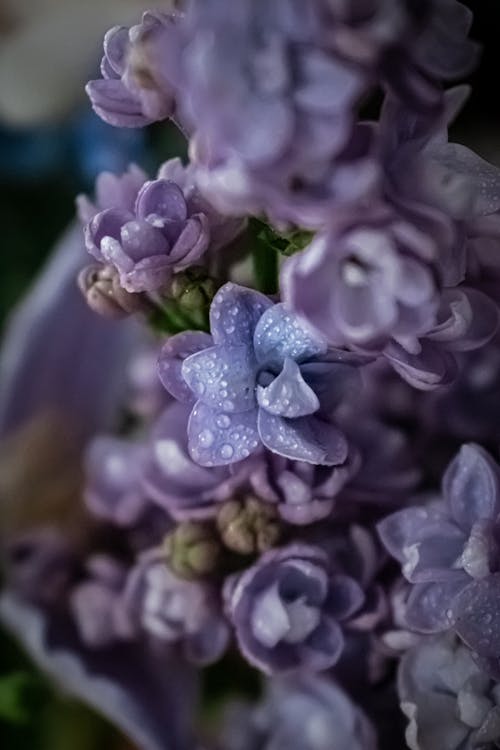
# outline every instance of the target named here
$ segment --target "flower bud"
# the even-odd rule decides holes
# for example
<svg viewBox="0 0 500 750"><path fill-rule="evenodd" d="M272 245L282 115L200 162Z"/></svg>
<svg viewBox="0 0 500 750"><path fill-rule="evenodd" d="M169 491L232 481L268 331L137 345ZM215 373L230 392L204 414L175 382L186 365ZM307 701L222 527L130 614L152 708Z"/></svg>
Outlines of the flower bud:
<svg viewBox="0 0 500 750"><path fill-rule="evenodd" d="M92 264L83 269L78 276L78 285L91 309L104 317L114 319L120 319L145 310L147 306L144 296L140 294L133 294L126 291L120 286L118 272L110 265Z"/></svg>
<svg viewBox="0 0 500 750"><path fill-rule="evenodd" d="M280 535L280 525L276 510L272 505L263 502L254 497L250 496L242 500L232 500L223 505L217 516L217 525L223 541L228 548L240 554L247 555L268 550L276 544Z"/></svg>
<svg viewBox="0 0 500 750"><path fill-rule="evenodd" d="M200 523L186 522L181 524L170 534L165 537L163 544L163 549L166 555L168 564L172 571L180 577L188 579L197 578L209 574L215 570L220 555L220 546L209 526Z"/></svg>

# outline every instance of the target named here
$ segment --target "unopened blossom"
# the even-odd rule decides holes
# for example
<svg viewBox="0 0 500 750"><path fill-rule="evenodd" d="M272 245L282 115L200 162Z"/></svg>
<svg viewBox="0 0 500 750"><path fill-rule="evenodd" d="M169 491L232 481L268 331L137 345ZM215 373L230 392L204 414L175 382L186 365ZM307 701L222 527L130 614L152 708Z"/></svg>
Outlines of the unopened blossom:
<svg viewBox="0 0 500 750"><path fill-rule="evenodd" d="M442 488L443 498L422 506L400 510L384 519L378 526L380 536L386 548L401 563L403 576L413 585L406 605L405 618L409 627L421 632L432 633L454 629L473 650L486 659L498 660L499 652L498 638L500 615L498 594L500 587L500 550L497 527L500 510L500 468L480 446L469 444L462 448L445 473Z"/></svg>
<svg viewBox="0 0 500 750"><path fill-rule="evenodd" d="M275 304L258 292L228 282L217 292L210 309L211 334L191 334L188 347L184 333L169 340L160 356L159 371L163 383L175 398L194 404L188 424L188 443L191 458L204 467L230 464L246 458L262 444L268 449L285 457L315 464L336 465L344 463L348 452L347 440L328 418L358 380L357 359L342 351L329 350L324 338L311 334L281 303Z"/></svg>
<svg viewBox="0 0 500 750"><path fill-rule="evenodd" d="M221 739L221 750L259 750L263 747L293 750L331 750L333 736L336 750L374 750L376 746L375 733L371 723L360 709L334 681L319 676L304 675L291 678L275 678L268 684L264 698L255 705L233 702L226 710Z"/></svg>
<svg viewBox="0 0 500 750"><path fill-rule="evenodd" d="M448 750L473 750L477 748L497 747L500 740L500 687L478 666L469 649L451 634L441 636L425 638L404 655L399 666L398 679L398 691L402 710L408 720L406 731L406 741L410 750L434 750L439 747Z"/></svg>
<svg viewBox="0 0 500 750"><path fill-rule="evenodd" d="M117 26L109 30L104 39L104 56L101 63L102 78L88 83L86 89L95 110L107 123L120 127L140 127L171 116L175 110L175 89L168 75L168 66L158 65L176 43L176 16L160 12L147 11L143 16L141 23L133 27Z"/></svg>
<svg viewBox="0 0 500 750"><path fill-rule="evenodd" d="M268 673L284 672L300 668L315 671L327 669L338 661L345 645L342 624L350 619L360 608L364 600L363 590L354 579L337 570L329 569L328 556L318 548L301 545L290 545L266 553L250 568L227 582L225 589L225 606L235 631L241 652L254 665Z"/></svg>
<svg viewBox="0 0 500 750"><path fill-rule="evenodd" d="M188 659L196 663L205 664L217 660L225 650L228 642L229 632L228 627L219 608L217 593L209 584L179 578L169 569L164 552L160 549L144 553L130 574L126 589L126 601L133 620L143 632L163 643L180 646Z"/></svg>

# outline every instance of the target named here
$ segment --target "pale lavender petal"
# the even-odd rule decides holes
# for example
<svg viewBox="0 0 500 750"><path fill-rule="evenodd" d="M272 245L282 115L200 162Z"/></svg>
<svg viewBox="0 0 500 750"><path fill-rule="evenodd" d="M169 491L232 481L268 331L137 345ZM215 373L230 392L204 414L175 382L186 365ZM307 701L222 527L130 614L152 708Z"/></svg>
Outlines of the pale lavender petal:
<svg viewBox="0 0 500 750"><path fill-rule="evenodd" d="M193 460L202 466L219 466L231 464L246 458L257 449L260 441L257 429L257 416L256 409L236 414L229 414L212 409L205 404L198 401L193 408L188 425L189 452Z"/></svg>
<svg viewBox="0 0 500 750"><path fill-rule="evenodd" d="M422 342L422 348L420 354L410 354L398 344L391 342L384 350L384 355L395 370L402 377L412 386L421 390L432 390L440 386L449 384L455 379L457 368L456 361L451 353L442 350L428 342Z"/></svg>
<svg viewBox="0 0 500 750"><path fill-rule="evenodd" d="M160 380L168 392L175 398L183 402L192 403L196 398L182 376L182 366L185 359L195 353L212 346L212 338L209 334L202 332L187 331L176 335L168 339L161 351L158 364L158 372Z"/></svg>
<svg viewBox="0 0 500 750"><path fill-rule="evenodd" d="M500 574L497 573L481 580L471 582L455 599L452 606L455 630L470 648L481 656L499 658L500 652Z"/></svg>
<svg viewBox="0 0 500 750"><path fill-rule="evenodd" d="M405 618L410 628L422 633L435 633L447 630L453 627L455 618L454 607L454 601L458 594L467 586L470 579L465 573L461 574L457 572L455 575L451 575L449 580L436 583L427 583L417 584L413 587L406 604L405 613Z"/></svg>
<svg viewBox="0 0 500 750"><path fill-rule="evenodd" d="M258 428L260 437L264 445L270 450L293 460L298 460L316 464L333 465L341 463L346 459L348 450L346 440L342 432L333 425L321 421L315 418L308 418L302 417L291 420L270 414L259 407L258 418Z"/></svg>
<svg viewBox="0 0 500 750"><path fill-rule="evenodd" d="M272 382L269 386L265 387L259 385L257 389L257 402L264 410L271 414L288 418L295 418L312 414L319 409L320 404L317 396L304 380L299 367L295 361L287 357L285 361L281 372Z"/></svg>
<svg viewBox="0 0 500 750"><path fill-rule="evenodd" d="M184 380L191 390L196 398L208 406L222 412L242 412L255 408L255 380L257 368L253 353L250 349L244 346L223 345L208 348L191 355L184 360L181 372Z"/></svg>
<svg viewBox="0 0 500 750"><path fill-rule="evenodd" d="M483 519L490 519L496 522L500 509L500 478L498 468L488 454L479 446L472 444L463 445L458 454L448 467L443 479L443 492L449 504L452 515L464 530L469 530L476 521Z"/></svg>
<svg viewBox="0 0 500 750"><path fill-rule="evenodd" d="M228 282L217 293L212 302L210 310L210 325L215 344L220 345L228 344L232 346L243 345L251 347L256 325L265 311L272 306L272 302L265 296L255 291Z"/></svg>
<svg viewBox="0 0 500 750"><path fill-rule="evenodd" d="M154 181L146 182L138 194L135 207L135 211L138 217L144 219L152 215L160 217L168 217L169 220L183 222L187 219L188 214L186 202L183 192L175 182L160 179Z"/></svg>
<svg viewBox="0 0 500 750"><path fill-rule="evenodd" d="M311 334L297 316L285 308L284 304L280 303L275 305L264 313L256 326L254 336L254 348L259 363L269 366L282 367L286 358L290 358L299 363L326 354L327 348L326 342L321 337Z"/></svg>

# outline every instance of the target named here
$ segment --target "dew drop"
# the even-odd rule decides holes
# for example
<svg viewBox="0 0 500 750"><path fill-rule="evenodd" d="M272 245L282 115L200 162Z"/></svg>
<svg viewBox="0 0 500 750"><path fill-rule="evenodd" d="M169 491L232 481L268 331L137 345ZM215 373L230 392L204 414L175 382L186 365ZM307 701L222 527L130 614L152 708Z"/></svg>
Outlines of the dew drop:
<svg viewBox="0 0 500 750"><path fill-rule="evenodd" d="M199 436L199 440L201 445L206 448L210 447L214 441L214 436L210 429L203 429Z"/></svg>
<svg viewBox="0 0 500 750"><path fill-rule="evenodd" d="M222 458L226 460L231 458L233 455L234 451L231 445L227 444L223 444L221 448L220 454Z"/></svg>
<svg viewBox="0 0 500 750"><path fill-rule="evenodd" d="M216 418L216 422L217 426L223 429L225 429L229 427L231 423L230 419L227 415L223 414L221 415L220 415Z"/></svg>

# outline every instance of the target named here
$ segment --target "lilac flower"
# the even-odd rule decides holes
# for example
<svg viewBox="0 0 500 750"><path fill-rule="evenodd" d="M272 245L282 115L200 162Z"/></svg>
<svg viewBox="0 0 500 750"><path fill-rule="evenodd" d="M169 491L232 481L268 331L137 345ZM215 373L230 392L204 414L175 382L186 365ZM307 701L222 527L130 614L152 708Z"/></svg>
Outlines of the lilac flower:
<svg viewBox="0 0 500 750"><path fill-rule="evenodd" d="M86 477L85 502L92 513L98 517L108 520L119 526L131 526L138 521L150 504L141 483L141 473L145 458L145 451L143 446L124 439L107 436L97 436L90 444L87 450L85 463Z"/></svg>
<svg viewBox="0 0 500 750"><path fill-rule="evenodd" d="M239 646L245 657L254 665L266 672L280 672L303 668L313 671L320 671L328 668L337 662L343 650L344 640L341 624L353 616L364 602L363 591L355 580L335 570L329 570L327 555L315 547L291 545L264 553L256 564L237 577L228 580L225 591L226 609L235 630Z"/></svg>
<svg viewBox="0 0 500 750"><path fill-rule="evenodd" d="M141 477L142 485L153 501L163 508L177 520L211 518L216 512L216 503L231 498L237 487L242 485L249 471L243 463L235 467L220 467L206 468L195 463L189 455L187 441L187 426L190 408L181 403L173 403L165 410L153 428L147 449Z"/></svg>
<svg viewBox="0 0 500 750"><path fill-rule="evenodd" d="M165 644L181 644L188 660L200 664L206 664L218 659L226 649L229 635L228 627L219 609L216 593L209 584L184 580L176 577L167 566L164 554L160 551L152 550L143 554L139 562L130 574L125 596L132 619L143 632Z"/></svg>
<svg viewBox="0 0 500 750"><path fill-rule="evenodd" d="M371 724L359 707L354 704L335 682L319 676L304 675L291 678L276 678L269 682L264 699L255 706L248 706L242 703L232 703L226 710L225 721L222 733L221 750L259 750L263 747L292 750L331 750L333 737L336 750L374 750L376 746L375 734Z"/></svg>
<svg viewBox="0 0 500 750"><path fill-rule="evenodd" d="M359 221L359 217L343 220L324 234L319 234L305 251L292 257L282 271L282 285L286 302L333 345L342 345L364 351L377 351L383 354L398 373L414 387L426 390L451 382L456 373L456 362L453 352L477 349L491 339L498 327L499 316L497 305L479 290L465 287L444 288L436 281L441 271L444 239L441 226L404 220L399 214L384 208ZM448 265L455 260L452 253Z"/></svg>
<svg viewBox="0 0 500 750"><path fill-rule="evenodd" d="M115 266L119 272L121 285L129 292L155 291L166 285L174 270L185 268L199 259L208 247L209 239L208 218L203 214L190 215L182 190L173 182L160 179L144 183L138 194L133 211L113 208L102 211L91 220L85 230L87 250L98 260Z"/></svg>
<svg viewBox="0 0 500 750"><path fill-rule="evenodd" d="M118 640L132 640L135 635L134 627L128 613L122 596L126 578L127 569L111 558L101 555L95 555L87 560L85 565L87 577L73 588L69 597L69 608L73 615L78 631L83 642L90 647L97 648L110 645Z"/></svg>
<svg viewBox="0 0 500 750"><path fill-rule="evenodd" d="M170 340L160 356L160 376L166 388L177 398L191 403L196 399L188 424L189 452L194 461L206 467L228 464L247 458L262 443L270 450L288 458L316 464L337 465L345 462L348 450L347 442L341 432L325 419L342 400L358 374L354 366L360 361L344 352L329 350L323 339L310 334L282 304L274 304L260 293L228 283L215 296L210 309L211 337L205 334L191 334L188 345L185 333Z"/></svg>
<svg viewBox="0 0 500 750"><path fill-rule="evenodd" d="M110 172L102 172L97 178L95 184L95 196L93 202L86 195L79 195L76 200L79 219L85 225L99 213L108 209L119 208L125 211L133 212L138 193L148 179L145 172L135 164L131 164L123 174L117 175Z"/></svg>
<svg viewBox="0 0 500 750"><path fill-rule="evenodd" d="M132 165L126 173L120 176L104 173L97 179L95 204L82 195L78 202L80 217L85 224L86 249L100 262L109 264L118 271L121 286L128 292L157 291L166 285L175 271L183 270L200 260L206 250L216 251L234 239L243 227L241 220L227 219L221 216L204 200L195 186L193 168L184 166L178 158L165 162L159 169L157 179L149 181L141 170Z"/></svg>
<svg viewBox="0 0 500 750"><path fill-rule="evenodd" d="M433 750L437 748L449 750L471 750L475 748L496 746L500 740L500 696L498 686L481 669L472 657L471 652L452 635L447 635L425 639L403 656L399 669L398 690L402 709L408 718L406 741L411 750Z"/></svg>
<svg viewBox="0 0 500 750"><path fill-rule="evenodd" d="M355 448L350 447L344 463L332 466L317 466L301 461L292 461L278 454L266 452L255 460L253 467L249 469L249 485L259 499L275 504L282 519L291 524L306 525L326 518L331 515L337 503L337 497L344 487L359 470L360 458Z"/></svg>
<svg viewBox="0 0 500 750"><path fill-rule="evenodd" d="M169 66L157 64L172 53L176 43L176 20L174 16L159 12L147 11L143 16L141 24L130 28L119 26L110 29L104 37L104 55L101 65L102 79L91 81L86 88L93 107L98 115L108 123L120 127L139 127L172 116L175 110L175 89L165 71Z"/></svg>
<svg viewBox="0 0 500 750"><path fill-rule="evenodd" d="M337 29L342 36L342 24L336 29L336 12L328 2L310 2L305 9L291 3L237 1L229 6L220 0L191 3L182 26L186 39L179 84L180 102L184 118L193 125L195 132L191 145L192 154L199 167L199 184L217 207L224 211L241 214L266 210L279 219L314 225L323 222L332 199L346 200L371 192L378 176L370 128L354 125L357 102L373 82L373 68L345 58L329 47ZM353 19L342 18L349 28ZM387 31L388 36L398 31L391 27Z"/></svg>
<svg viewBox="0 0 500 750"><path fill-rule="evenodd" d="M396 512L382 521L378 527L381 538L388 551L401 563L403 574L413 585L406 607L406 619L409 626L419 632L435 633L453 628L484 659L499 659L498 628L499 618L498 603L500 549L497 524L500 511L500 469L484 450L472 444L464 446L448 468L443 478L443 499L432 502L426 506L409 508Z"/></svg>

